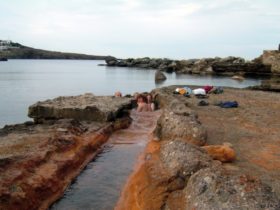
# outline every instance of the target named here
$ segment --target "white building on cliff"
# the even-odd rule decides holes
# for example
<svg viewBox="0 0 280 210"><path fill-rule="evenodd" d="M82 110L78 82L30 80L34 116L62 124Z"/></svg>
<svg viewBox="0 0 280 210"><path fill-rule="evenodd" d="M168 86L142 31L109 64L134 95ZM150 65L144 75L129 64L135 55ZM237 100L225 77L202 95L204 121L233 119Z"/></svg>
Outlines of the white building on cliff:
<svg viewBox="0 0 280 210"><path fill-rule="evenodd" d="M18 48L19 47L15 47L11 45L12 43L12 41L10 40L0 40L0 51L2 51L14 48Z"/></svg>

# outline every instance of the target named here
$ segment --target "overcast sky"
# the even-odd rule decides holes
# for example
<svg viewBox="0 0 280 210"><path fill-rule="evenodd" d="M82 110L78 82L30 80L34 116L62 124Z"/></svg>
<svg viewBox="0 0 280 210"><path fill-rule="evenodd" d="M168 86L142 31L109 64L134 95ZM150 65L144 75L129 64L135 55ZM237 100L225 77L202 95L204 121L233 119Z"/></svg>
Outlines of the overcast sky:
<svg viewBox="0 0 280 210"><path fill-rule="evenodd" d="M224 56L234 55L249 58L253 58L261 54L263 49L276 49L280 41L280 0L0 0L0 39L9 39L32 47L51 50L103 55L113 55L119 57L137 57L148 56L152 57L189 58Z"/></svg>

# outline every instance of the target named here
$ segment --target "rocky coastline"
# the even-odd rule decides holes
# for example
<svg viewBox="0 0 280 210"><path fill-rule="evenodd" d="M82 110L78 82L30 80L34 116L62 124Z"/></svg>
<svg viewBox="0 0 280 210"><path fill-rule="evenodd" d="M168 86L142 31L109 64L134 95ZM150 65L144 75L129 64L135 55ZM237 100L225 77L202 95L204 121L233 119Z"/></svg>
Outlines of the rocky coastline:
<svg viewBox="0 0 280 210"><path fill-rule="evenodd" d="M4 57L0 57L0 61L8 61L8 59Z"/></svg>
<svg viewBox="0 0 280 210"><path fill-rule="evenodd" d="M256 76L260 75L279 76L280 74L280 51L276 50L266 50L261 56L257 58L247 62L244 58L231 56L223 58L218 57L212 58L193 59L183 60L175 60L164 58L165 59L148 58L150 57L139 58L117 59L117 58L110 56L105 59L107 66L129 67L133 67L145 69L157 69L164 72L170 73L174 72L180 74L199 74L203 75L207 74L214 75L241 75Z"/></svg>
<svg viewBox="0 0 280 210"><path fill-rule="evenodd" d="M142 58L138 58L118 59L114 57L110 56L105 59L107 66L130 67L142 69L156 69L157 71L156 78L160 78L155 80L157 81L163 80L159 77L159 72L182 74L214 75L231 76L238 79L240 78L244 79L246 77L261 77L265 76L266 79L264 81L261 85L255 87L251 87L251 89L269 91L273 91L280 92L280 87L279 83L280 79L280 50L265 50L261 56L250 61L246 61L244 58L231 56L223 58L217 57L213 58L191 59L185 60L159 59L146 57Z"/></svg>
<svg viewBox="0 0 280 210"><path fill-rule="evenodd" d="M172 94L176 86L170 86L151 91L161 111L153 136L134 171L127 181L116 209L177 209L280 209L280 164L278 159L280 143L278 138L279 134L279 97L278 93L228 88L224 88L224 94L210 95L207 99L211 105L203 107L198 106L199 99L193 96L189 98L181 95ZM128 127L131 122L128 112L131 107L132 99L128 97L96 96L88 94L78 96L62 97L37 103L29 107L29 115L35 121L22 124L7 126L0 130L0 209L46 209L56 200L62 196L65 189L87 164L91 160L101 151L103 146L114 131ZM213 105L219 100L239 100L240 107L236 109L222 109Z"/></svg>

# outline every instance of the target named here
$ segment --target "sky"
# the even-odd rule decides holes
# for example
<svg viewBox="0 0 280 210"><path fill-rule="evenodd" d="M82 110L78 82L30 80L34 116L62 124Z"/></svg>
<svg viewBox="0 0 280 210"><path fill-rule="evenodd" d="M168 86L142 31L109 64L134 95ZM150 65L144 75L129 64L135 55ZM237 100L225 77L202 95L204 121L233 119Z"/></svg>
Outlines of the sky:
<svg viewBox="0 0 280 210"><path fill-rule="evenodd" d="M120 58L135 57L164 57L176 59L186 59L190 58L239 56L249 59L257 57L266 49L277 49L280 39L280 0L275 0L0 0L0 39L8 39L31 47L50 50L100 55L112 55Z"/></svg>

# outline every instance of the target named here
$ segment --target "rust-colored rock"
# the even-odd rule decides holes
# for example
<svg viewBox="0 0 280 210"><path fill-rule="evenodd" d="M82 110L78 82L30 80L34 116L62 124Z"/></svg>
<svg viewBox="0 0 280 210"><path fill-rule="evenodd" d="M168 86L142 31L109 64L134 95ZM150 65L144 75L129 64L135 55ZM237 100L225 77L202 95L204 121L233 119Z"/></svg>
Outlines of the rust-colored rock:
<svg viewBox="0 0 280 210"><path fill-rule="evenodd" d="M120 210L124 210L131 209L135 210L152 209L162 209L166 206L167 200L170 205L184 207L184 197L182 193L185 186L190 175L194 173L202 168L207 167L212 164L211 159L204 151L193 145L180 141L161 142L151 141L148 146L141 161L134 174L130 178L123 192L120 200L115 209ZM168 199L171 193L176 199L176 204L172 199Z"/></svg>
<svg viewBox="0 0 280 210"><path fill-rule="evenodd" d="M205 146L201 147L215 160L218 160L222 162L231 162L235 160L236 158L236 154L234 150L227 144L223 144L225 145L213 145Z"/></svg>
<svg viewBox="0 0 280 210"><path fill-rule="evenodd" d="M95 155L99 153L102 145L106 142L113 130L127 127L129 118L121 123L120 121L116 127L113 123L83 123L73 120L61 120L51 125L22 125L8 126L1 130L0 153L0 161L1 165L0 172L0 209L11 210L18 209L25 210L45 209L63 194L65 189Z"/></svg>

